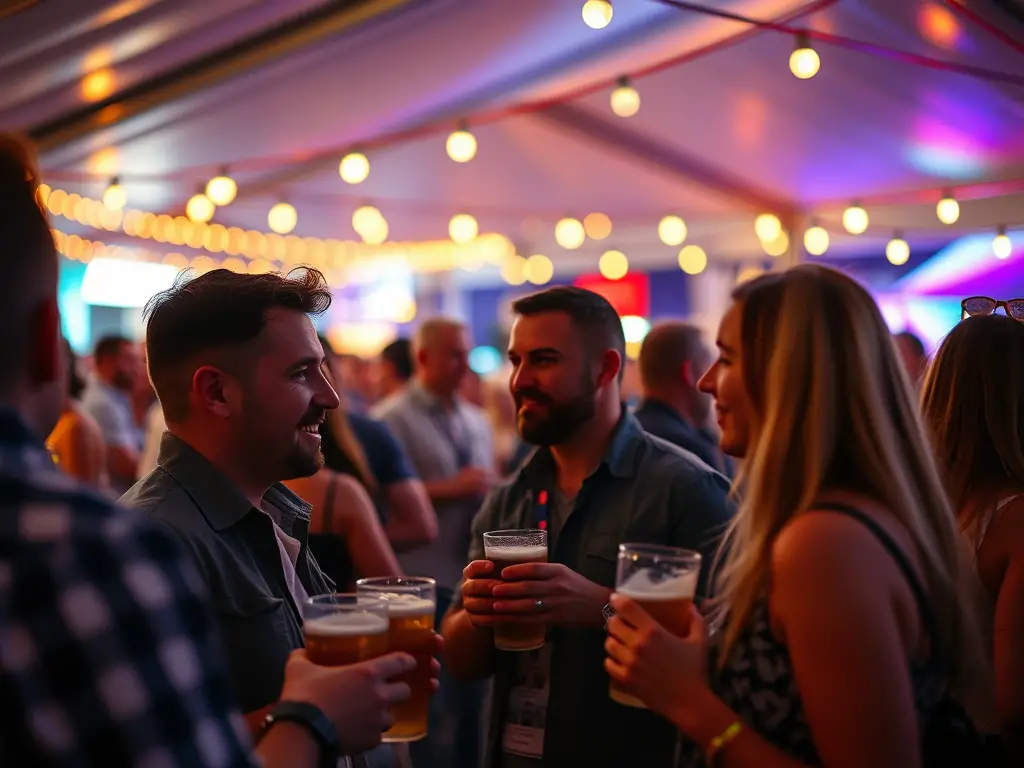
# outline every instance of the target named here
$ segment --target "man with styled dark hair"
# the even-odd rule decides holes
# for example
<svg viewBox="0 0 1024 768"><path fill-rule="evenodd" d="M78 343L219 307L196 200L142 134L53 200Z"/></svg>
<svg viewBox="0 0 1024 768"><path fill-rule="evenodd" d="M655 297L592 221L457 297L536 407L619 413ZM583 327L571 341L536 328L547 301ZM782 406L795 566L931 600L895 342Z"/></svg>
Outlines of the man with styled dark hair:
<svg viewBox="0 0 1024 768"><path fill-rule="evenodd" d="M398 338L391 342L382 349L379 357L376 387L376 396L381 400L394 396L406 386L414 375L414 354L411 340L407 338Z"/></svg>
<svg viewBox="0 0 1024 768"><path fill-rule="evenodd" d="M388 704L409 696L408 687L388 680L413 668L414 659L398 653L346 668L316 667L299 651L289 661L281 697L289 702L277 714L254 753L237 711L224 666L223 653L196 569L167 532L146 519L115 508L105 497L57 470L42 440L61 416L67 376L57 299L58 257L38 195L39 177L26 144L0 133L0 262L6 278L0 282L0 352L6 356L0 375L0 705L5 719L0 746L0 766L167 766L171 768L312 768L333 763L338 752L362 751L379 742Z"/></svg>
<svg viewBox="0 0 1024 768"><path fill-rule="evenodd" d="M670 725L647 711L620 706L608 698L609 679L604 670L604 626L611 613L608 601L615 584L617 548L622 541L647 542L699 550L705 559L697 594L705 597L711 588L708 573L717 545L733 512L727 480L690 454L648 434L622 406L620 390L625 342L618 314L604 298L581 288L552 288L517 301L508 352L512 368L510 388L517 407L517 426L524 439L540 446L506 484L492 493L474 520L469 557L457 599L444 621L445 660L453 676L471 680L495 675L488 764L494 768L583 765L593 768L671 764L677 734ZM482 534L490 530L546 528L549 562L509 566L499 574L484 556ZM539 621L548 625L547 644L539 651L512 653L494 650L493 628L496 624ZM523 723L524 703L541 714L538 723Z"/></svg>
<svg viewBox="0 0 1024 768"><path fill-rule="evenodd" d="M193 556L206 583L227 646L233 682L242 707L255 727L265 708L279 700L287 654L303 645L302 606L307 596L335 591L307 548L310 507L279 481L313 475L324 465L319 428L328 410L339 407L339 399L324 373L324 353L310 317L326 311L332 298L323 274L308 267L290 274L242 275L219 268L192 280L182 276L170 290L156 296L146 308L149 373L164 412L168 432L163 436L156 468L127 493L121 502L146 513L172 530Z"/></svg>

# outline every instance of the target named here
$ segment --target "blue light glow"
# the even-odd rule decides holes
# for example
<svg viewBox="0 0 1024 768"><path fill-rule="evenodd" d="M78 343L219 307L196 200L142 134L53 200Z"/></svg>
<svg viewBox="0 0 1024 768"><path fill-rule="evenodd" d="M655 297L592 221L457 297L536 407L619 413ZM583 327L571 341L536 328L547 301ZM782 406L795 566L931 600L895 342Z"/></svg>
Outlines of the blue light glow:
<svg viewBox="0 0 1024 768"><path fill-rule="evenodd" d="M471 350L468 358L469 368L482 377L493 373L501 367L502 361L502 355L495 347L489 346L479 346Z"/></svg>

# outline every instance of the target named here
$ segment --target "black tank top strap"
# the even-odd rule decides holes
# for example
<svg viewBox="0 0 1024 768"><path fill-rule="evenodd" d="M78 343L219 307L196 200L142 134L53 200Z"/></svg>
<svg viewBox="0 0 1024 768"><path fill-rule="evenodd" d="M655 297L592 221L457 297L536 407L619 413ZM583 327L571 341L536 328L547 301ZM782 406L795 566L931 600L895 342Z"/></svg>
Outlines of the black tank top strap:
<svg viewBox="0 0 1024 768"><path fill-rule="evenodd" d="M882 545L895 562L909 586L915 598L931 642L933 657L938 653L939 643L938 625L928 597L909 558L900 546L884 528L873 518L857 508L842 503L831 503L817 504L814 509L833 511L855 519L868 529Z"/></svg>

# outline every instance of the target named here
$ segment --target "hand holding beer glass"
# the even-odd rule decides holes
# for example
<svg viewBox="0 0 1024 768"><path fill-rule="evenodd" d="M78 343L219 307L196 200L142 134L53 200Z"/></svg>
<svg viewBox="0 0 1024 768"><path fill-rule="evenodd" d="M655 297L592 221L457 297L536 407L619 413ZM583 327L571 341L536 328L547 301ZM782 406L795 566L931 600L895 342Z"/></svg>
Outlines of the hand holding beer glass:
<svg viewBox="0 0 1024 768"><path fill-rule="evenodd" d="M616 594L630 598L638 604L667 631L679 637L685 637L689 632L692 604L700 574L701 555L694 551L665 546L627 543L619 546ZM613 679L609 693L611 699L626 706L646 708L645 703L622 689Z"/></svg>
<svg viewBox="0 0 1024 768"><path fill-rule="evenodd" d="M387 743L415 741L427 737L430 700L432 692L432 665L435 648L434 628L436 605L436 584L432 578L381 577L358 580L356 584L359 596L382 599L386 606L389 619L387 634L387 650L408 653L416 659L416 666L413 671L396 679L409 684L411 696L408 700L392 707L393 726L383 735L382 741Z"/></svg>
<svg viewBox="0 0 1024 768"><path fill-rule="evenodd" d="M490 531L483 535L485 555L494 565L493 577L500 580L502 571L509 566L531 563L546 563L548 559L547 536L546 531L537 529ZM494 643L496 649L508 651L527 651L542 648L546 639L546 624L542 621L525 623L504 623L494 627Z"/></svg>

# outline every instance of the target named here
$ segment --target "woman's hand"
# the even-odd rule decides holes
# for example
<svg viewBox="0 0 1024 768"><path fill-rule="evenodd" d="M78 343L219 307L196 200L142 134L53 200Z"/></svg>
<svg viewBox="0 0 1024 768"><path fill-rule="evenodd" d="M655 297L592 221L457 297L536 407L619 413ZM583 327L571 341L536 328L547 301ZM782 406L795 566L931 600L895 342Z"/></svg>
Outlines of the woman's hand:
<svg viewBox="0 0 1024 768"><path fill-rule="evenodd" d="M617 614L608 621L608 638L605 645L608 656L605 667L610 676L629 692L644 702L649 708L682 727L679 721L688 719L683 714L688 703L693 703L708 691L706 672L706 651L707 643L704 620L696 609L691 607L689 634L682 639L668 632L637 603L620 595L613 595L611 603Z"/></svg>

